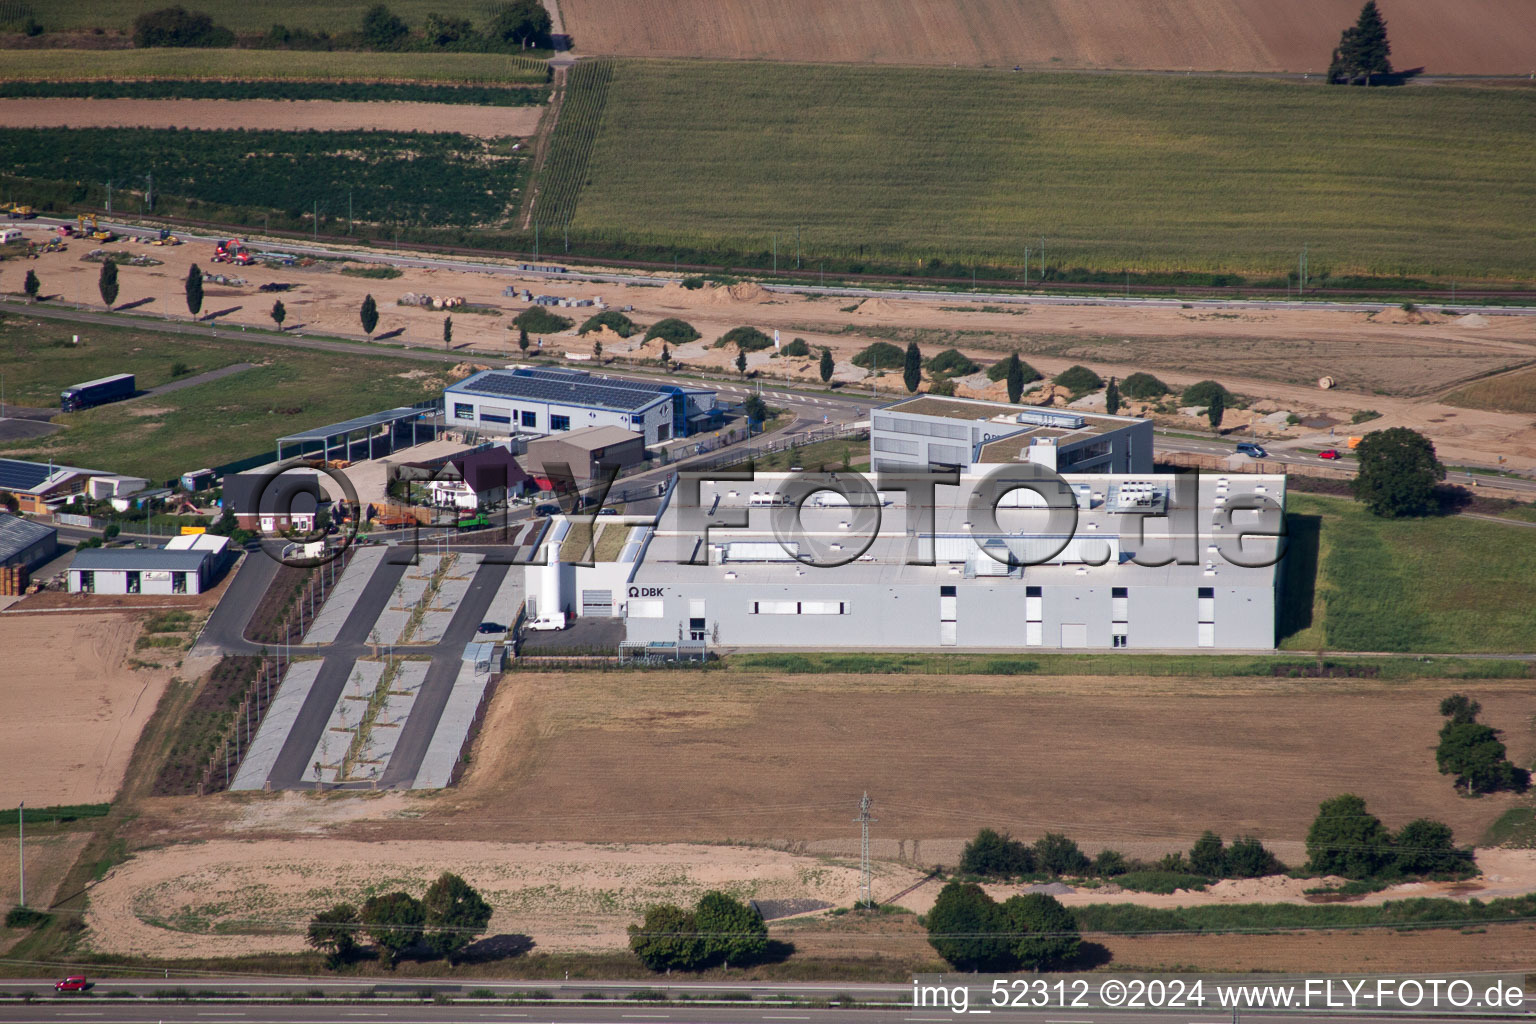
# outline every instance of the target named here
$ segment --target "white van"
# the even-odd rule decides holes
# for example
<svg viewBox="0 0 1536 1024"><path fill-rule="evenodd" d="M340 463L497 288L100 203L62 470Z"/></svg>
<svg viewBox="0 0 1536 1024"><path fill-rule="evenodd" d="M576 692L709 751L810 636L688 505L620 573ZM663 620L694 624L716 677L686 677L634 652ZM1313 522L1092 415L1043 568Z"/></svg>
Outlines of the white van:
<svg viewBox="0 0 1536 1024"><path fill-rule="evenodd" d="M24 243L25 238L24 233L19 229L10 228L6 229L0 229L0 246Z"/></svg>

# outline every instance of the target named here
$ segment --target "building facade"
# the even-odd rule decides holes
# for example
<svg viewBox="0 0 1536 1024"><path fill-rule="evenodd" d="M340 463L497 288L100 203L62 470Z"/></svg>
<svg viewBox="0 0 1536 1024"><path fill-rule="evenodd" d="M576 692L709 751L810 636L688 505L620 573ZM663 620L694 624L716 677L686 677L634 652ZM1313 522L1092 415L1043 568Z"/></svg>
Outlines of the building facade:
<svg viewBox="0 0 1536 1024"><path fill-rule="evenodd" d="M665 383L618 378L561 368L517 367L511 369L482 371L445 388L443 414L446 427L467 429L497 436L557 434L594 426L613 426L641 435L646 447L688 435L715 421L715 392Z"/></svg>
<svg viewBox="0 0 1536 1024"><path fill-rule="evenodd" d="M201 594L215 585L232 559L227 538L210 535L175 537L164 549L92 548L77 553L68 570L68 585L70 593L181 595Z"/></svg>

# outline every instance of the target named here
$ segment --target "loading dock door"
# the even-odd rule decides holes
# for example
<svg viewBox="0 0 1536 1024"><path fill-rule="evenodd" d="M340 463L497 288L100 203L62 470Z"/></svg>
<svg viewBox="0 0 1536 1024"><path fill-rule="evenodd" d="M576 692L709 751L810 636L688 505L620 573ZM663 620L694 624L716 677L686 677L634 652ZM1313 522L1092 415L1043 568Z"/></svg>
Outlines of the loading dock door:
<svg viewBox="0 0 1536 1024"><path fill-rule="evenodd" d="M612 590L582 590L581 595L581 615L595 617L612 617L614 614Z"/></svg>
<svg viewBox="0 0 1536 1024"><path fill-rule="evenodd" d="M1061 628L1061 648L1083 648L1088 646L1086 624L1078 624L1062 623Z"/></svg>

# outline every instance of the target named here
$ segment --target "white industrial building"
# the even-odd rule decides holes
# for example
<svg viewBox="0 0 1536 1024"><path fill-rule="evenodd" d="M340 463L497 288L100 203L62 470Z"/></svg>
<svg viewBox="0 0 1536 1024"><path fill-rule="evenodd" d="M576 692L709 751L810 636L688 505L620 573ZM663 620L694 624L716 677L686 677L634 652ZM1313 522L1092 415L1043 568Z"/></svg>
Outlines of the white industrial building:
<svg viewBox="0 0 1536 1024"><path fill-rule="evenodd" d="M446 426L494 436L545 435L596 426L616 426L643 436L647 447L690 434L716 422L715 392L660 382L611 377L565 368L515 367L504 370L484 370L445 388L443 416Z"/></svg>
<svg viewBox="0 0 1536 1024"><path fill-rule="evenodd" d="M208 534L173 537L165 547L156 549L126 548L88 548L77 553L68 570L68 588L71 593L189 595L202 593L216 584L233 558L227 537Z"/></svg>
<svg viewBox="0 0 1536 1024"><path fill-rule="evenodd" d="M1031 463L1063 473L1151 473L1153 466L1153 424L1145 419L953 398L919 395L873 411L871 422L871 467L876 470L968 469L985 465Z"/></svg>

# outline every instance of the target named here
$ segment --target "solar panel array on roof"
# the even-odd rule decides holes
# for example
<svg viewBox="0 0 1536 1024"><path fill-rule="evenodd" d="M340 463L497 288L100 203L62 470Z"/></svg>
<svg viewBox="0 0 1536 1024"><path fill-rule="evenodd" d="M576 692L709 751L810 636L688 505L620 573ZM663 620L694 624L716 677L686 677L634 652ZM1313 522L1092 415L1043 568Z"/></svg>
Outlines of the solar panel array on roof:
<svg viewBox="0 0 1536 1024"><path fill-rule="evenodd" d="M9 459L0 459L0 489L27 491L44 482L56 469L43 464Z"/></svg>
<svg viewBox="0 0 1536 1024"><path fill-rule="evenodd" d="M0 564L4 564L8 559L56 533L53 528L5 513L0 513Z"/></svg>
<svg viewBox="0 0 1536 1024"><path fill-rule="evenodd" d="M594 377L577 373L532 370L528 371L485 371L449 388L454 392L588 406L633 412L653 404L660 398L670 397L674 392L669 386L605 377Z"/></svg>

